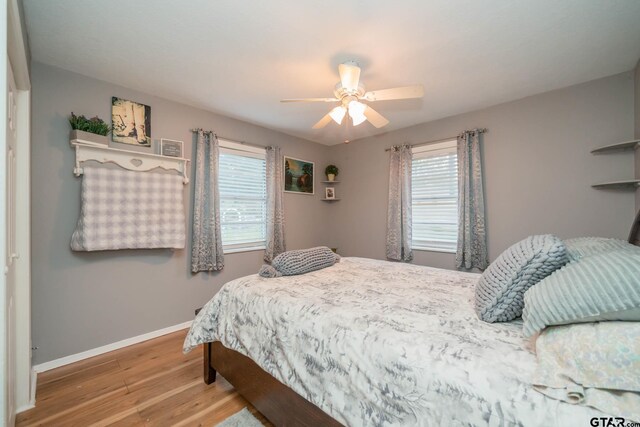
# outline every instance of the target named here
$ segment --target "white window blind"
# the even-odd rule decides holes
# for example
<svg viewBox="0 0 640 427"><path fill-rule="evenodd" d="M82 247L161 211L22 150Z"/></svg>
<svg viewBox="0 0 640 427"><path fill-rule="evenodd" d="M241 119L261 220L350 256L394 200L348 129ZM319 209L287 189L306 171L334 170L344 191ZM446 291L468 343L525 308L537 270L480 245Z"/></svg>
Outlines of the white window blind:
<svg viewBox="0 0 640 427"><path fill-rule="evenodd" d="M223 246L225 252L264 248L266 239L266 173L265 150L227 141L220 140L219 179L221 230Z"/></svg>
<svg viewBox="0 0 640 427"><path fill-rule="evenodd" d="M458 183L457 140L453 140L440 143L417 147L413 148L412 175L412 248L417 249L447 252L455 252L457 244L458 224Z"/></svg>

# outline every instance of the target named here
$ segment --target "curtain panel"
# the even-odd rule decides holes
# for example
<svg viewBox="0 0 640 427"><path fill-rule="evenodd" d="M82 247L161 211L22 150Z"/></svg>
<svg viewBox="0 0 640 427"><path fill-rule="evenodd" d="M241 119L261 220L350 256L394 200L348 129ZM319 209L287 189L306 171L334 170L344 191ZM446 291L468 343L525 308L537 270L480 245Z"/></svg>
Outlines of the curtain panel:
<svg viewBox="0 0 640 427"><path fill-rule="evenodd" d="M469 131L462 134L458 137L457 152L459 172L458 193L458 209L459 213L458 240L456 255L456 268L471 269L475 268L483 270L488 266L486 235L482 164L480 147L481 143L481 133L476 131Z"/></svg>
<svg viewBox="0 0 640 427"><path fill-rule="evenodd" d="M280 148L275 146L271 146L266 148L266 189L267 193L266 202L266 245L264 259L267 262L271 262L274 257L286 250L284 234L283 184L283 161Z"/></svg>
<svg viewBox="0 0 640 427"><path fill-rule="evenodd" d="M407 262L413 260L413 254L411 246L412 236L412 215L411 182L412 151L410 146L404 145L392 147L390 157L389 187L386 244L386 255L388 259Z"/></svg>
<svg viewBox="0 0 640 427"><path fill-rule="evenodd" d="M222 244L219 199L219 144L215 133L199 130L197 134L196 151L195 186L194 199L191 262L191 268L193 273L204 271L218 271L224 268L224 257Z"/></svg>

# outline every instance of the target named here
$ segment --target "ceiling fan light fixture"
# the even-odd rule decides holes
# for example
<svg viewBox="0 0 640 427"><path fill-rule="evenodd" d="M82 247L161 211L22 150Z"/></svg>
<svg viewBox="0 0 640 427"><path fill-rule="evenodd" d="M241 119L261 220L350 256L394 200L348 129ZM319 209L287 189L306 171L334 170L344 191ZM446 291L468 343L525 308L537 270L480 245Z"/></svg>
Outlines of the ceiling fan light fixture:
<svg viewBox="0 0 640 427"><path fill-rule="evenodd" d="M357 101L351 101L349 104L349 114L353 122L353 126L357 126L367 120L366 116L364 114L365 108L366 110L366 105Z"/></svg>
<svg viewBox="0 0 640 427"><path fill-rule="evenodd" d="M334 86L334 98L306 98L284 99L280 102L338 102L342 104L332 109L313 125L311 129L321 129L328 125L332 120L341 125L348 111L354 127L366 121L374 127L379 129L389 124L389 120L384 117L370 106L358 101L363 100L369 103L377 101L412 99L421 98L425 95L423 85L416 85L384 89L367 92L364 85L360 81L361 70L356 61L348 61L337 66L341 81Z"/></svg>
<svg viewBox="0 0 640 427"><path fill-rule="evenodd" d="M344 117L347 111L347 109L343 106L338 106L333 109L329 114L332 119L339 125L341 124Z"/></svg>

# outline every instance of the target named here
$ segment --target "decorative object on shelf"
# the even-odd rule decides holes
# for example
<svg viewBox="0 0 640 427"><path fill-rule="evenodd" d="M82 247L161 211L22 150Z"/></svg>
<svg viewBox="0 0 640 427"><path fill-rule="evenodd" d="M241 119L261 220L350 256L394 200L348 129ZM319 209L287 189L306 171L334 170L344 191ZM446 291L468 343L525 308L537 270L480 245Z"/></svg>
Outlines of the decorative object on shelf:
<svg viewBox="0 0 640 427"><path fill-rule="evenodd" d="M633 152L640 147L640 139L626 141L603 146L590 151L591 153L597 155L602 154L606 154L623 151ZM624 190L636 190L636 188L640 188L640 179L631 179L619 180L595 184L591 187L597 189Z"/></svg>
<svg viewBox="0 0 640 427"><path fill-rule="evenodd" d="M173 157L179 157L179 158L183 157L183 141L174 140L166 139L160 139L160 154L164 156Z"/></svg>
<svg viewBox="0 0 640 427"><path fill-rule="evenodd" d="M314 193L314 162L307 161L290 157L284 156L284 192L313 195Z"/></svg>
<svg viewBox="0 0 640 427"><path fill-rule="evenodd" d="M157 168L161 168L167 170L174 170L182 175L184 184L189 183L189 159L168 157L144 152L137 152L104 146L89 144L75 140L71 140L70 143L75 148L76 156L74 171L75 176L83 175L84 171L81 164L86 161L96 161L100 163L113 163L123 168L131 171L144 172Z"/></svg>
<svg viewBox="0 0 640 427"><path fill-rule="evenodd" d="M326 187L325 190L325 199L330 200L335 199L336 197L335 192L335 188L333 187Z"/></svg>
<svg viewBox="0 0 640 427"><path fill-rule="evenodd" d="M77 116L72 112L69 120L72 130L70 134L70 139L79 141L86 144L101 146L108 146L109 141L107 135L111 131L111 127L103 120L96 116L92 118L88 119L83 115Z"/></svg>
<svg viewBox="0 0 640 427"><path fill-rule="evenodd" d="M151 123L150 106L127 100L115 97L112 97L112 140L116 142L140 146L151 147Z"/></svg>
<svg viewBox="0 0 640 427"><path fill-rule="evenodd" d="M325 169L325 173L329 182L333 182L334 181L336 176L339 174L339 170L337 166L330 164L332 165L328 165Z"/></svg>

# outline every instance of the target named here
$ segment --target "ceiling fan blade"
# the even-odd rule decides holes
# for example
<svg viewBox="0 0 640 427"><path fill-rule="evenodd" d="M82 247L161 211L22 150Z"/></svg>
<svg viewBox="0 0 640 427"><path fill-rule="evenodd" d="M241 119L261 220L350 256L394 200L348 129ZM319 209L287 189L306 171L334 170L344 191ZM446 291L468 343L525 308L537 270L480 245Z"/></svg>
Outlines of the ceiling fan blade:
<svg viewBox="0 0 640 427"><path fill-rule="evenodd" d="M339 65L339 71L342 87L348 90L354 91L358 89L358 85L360 77L361 69L355 63L351 62L347 62Z"/></svg>
<svg viewBox="0 0 640 427"><path fill-rule="evenodd" d="M371 124L377 128L385 127L390 121L384 117L379 113L369 106L364 110L364 115Z"/></svg>
<svg viewBox="0 0 640 427"><path fill-rule="evenodd" d="M300 98L298 99L284 99L279 102L285 103L292 102L335 102L340 100L336 98Z"/></svg>
<svg viewBox="0 0 640 427"><path fill-rule="evenodd" d="M326 114L323 118L318 121L312 128L315 129L320 129L326 126L332 119L330 115L331 114Z"/></svg>
<svg viewBox="0 0 640 427"><path fill-rule="evenodd" d="M424 96L424 89L422 85L416 85L412 86L400 87L369 92L365 93L363 98L368 101L378 101L402 99L421 98Z"/></svg>

